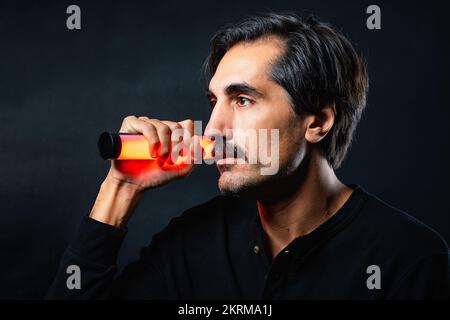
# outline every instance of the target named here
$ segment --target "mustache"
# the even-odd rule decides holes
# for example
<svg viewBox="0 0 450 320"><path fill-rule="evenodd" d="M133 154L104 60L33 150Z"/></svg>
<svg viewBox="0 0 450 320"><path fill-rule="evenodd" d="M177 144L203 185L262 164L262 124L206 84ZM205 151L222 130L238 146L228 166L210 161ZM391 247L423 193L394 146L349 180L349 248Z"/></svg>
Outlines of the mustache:
<svg viewBox="0 0 450 320"><path fill-rule="evenodd" d="M212 156L217 160L228 157L241 158L247 160L247 156L245 151L243 148L232 141L224 139L223 137L222 139L216 139L215 143L214 148L212 151Z"/></svg>

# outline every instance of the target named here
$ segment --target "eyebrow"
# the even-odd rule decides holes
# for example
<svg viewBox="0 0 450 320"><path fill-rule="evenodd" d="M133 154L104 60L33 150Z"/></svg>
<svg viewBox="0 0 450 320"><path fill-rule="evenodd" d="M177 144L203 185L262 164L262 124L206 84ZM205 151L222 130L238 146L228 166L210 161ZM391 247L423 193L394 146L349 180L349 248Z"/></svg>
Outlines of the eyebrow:
<svg viewBox="0 0 450 320"><path fill-rule="evenodd" d="M263 94L255 88L244 82L245 83L233 83L227 86L224 91L226 95L230 96L235 94L240 93L246 94L258 97L261 97ZM206 93L207 98L211 98L211 96L215 96L213 92L207 88Z"/></svg>

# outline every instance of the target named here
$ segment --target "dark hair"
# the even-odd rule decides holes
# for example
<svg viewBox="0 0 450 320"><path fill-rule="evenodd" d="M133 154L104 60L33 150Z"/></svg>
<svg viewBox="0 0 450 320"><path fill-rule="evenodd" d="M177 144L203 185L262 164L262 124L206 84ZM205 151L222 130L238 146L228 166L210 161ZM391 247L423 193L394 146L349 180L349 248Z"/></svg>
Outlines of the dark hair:
<svg viewBox="0 0 450 320"><path fill-rule="evenodd" d="M284 41L285 48L283 53L272 66L269 76L274 81L284 88L290 96L292 105L297 114L317 114L327 103L335 103L336 109L335 121L333 127L324 139L319 143L321 152L333 168L339 167L344 158L351 143L353 134L366 103L366 95L368 88L368 78L364 61L346 37L328 24L320 21L312 15L302 19L294 14L278 14L272 13L263 15L251 17L237 24L227 26L215 34L211 41L211 51L204 64L205 75L208 83L213 76L220 61L228 50L237 43L254 41L265 37L274 35Z"/></svg>

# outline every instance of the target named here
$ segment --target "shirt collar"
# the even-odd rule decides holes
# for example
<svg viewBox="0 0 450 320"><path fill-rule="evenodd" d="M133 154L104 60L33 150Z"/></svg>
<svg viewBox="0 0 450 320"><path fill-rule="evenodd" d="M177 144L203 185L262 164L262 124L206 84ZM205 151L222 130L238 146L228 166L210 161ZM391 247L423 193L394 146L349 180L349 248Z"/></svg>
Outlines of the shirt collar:
<svg viewBox="0 0 450 320"><path fill-rule="evenodd" d="M341 208L331 217L311 232L295 239L281 251L289 250L296 260L304 259L314 249L330 239L335 235L343 230L353 219L359 211L359 209L368 196L367 192L360 186L356 184L349 184L348 187L352 188L353 192ZM255 201L245 201L245 206L250 206L249 210L252 212L251 226L253 238L251 246L257 245L261 245L261 252L266 256L268 264L272 261L270 254L267 249L266 242L266 235L261 223L260 218Z"/></svg>

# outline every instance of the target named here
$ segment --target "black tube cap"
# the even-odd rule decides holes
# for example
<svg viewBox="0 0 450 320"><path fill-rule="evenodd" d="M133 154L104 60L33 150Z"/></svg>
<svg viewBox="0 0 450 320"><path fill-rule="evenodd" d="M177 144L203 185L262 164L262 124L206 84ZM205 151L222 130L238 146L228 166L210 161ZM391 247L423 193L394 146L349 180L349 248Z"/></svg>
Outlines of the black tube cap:
<svg viewBox="0 0 450 320"><path fill-rule="evenodd" d="M118 133L115 133L103 132L100 136L98 140L98 148L100 156L104 159L116 159L119 157L121 150L121 141L120 137Z"/></svg>

